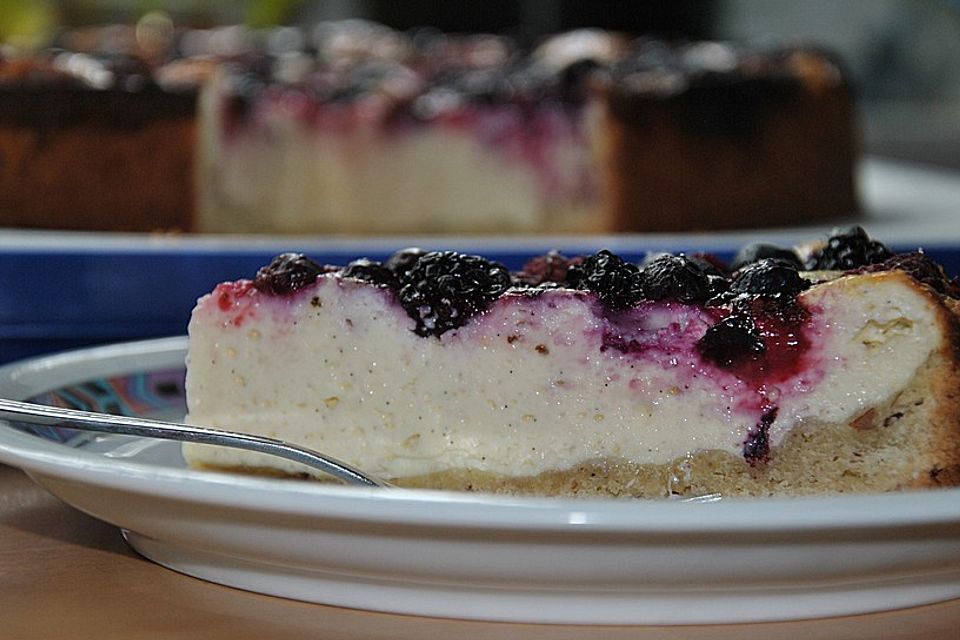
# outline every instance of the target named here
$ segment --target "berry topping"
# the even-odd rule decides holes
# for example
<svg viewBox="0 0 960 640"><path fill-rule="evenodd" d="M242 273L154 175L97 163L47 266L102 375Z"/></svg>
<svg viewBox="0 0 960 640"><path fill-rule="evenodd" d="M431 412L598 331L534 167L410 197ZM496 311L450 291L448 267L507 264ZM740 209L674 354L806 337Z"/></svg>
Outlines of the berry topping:
<svg viewBox="0 0 960 640"><path fill-rule="evenodd" d="M396 289L399 285L399 281L395 273L379 262L370 260L365 258L361 258L352 262L343 270L342 275L346 277L356 278L368 282L379 285L390 287Z"/></svg>
<svg viewBox="0 0 960 640"><path fill-rule="evenodd" d="M438 337L447 331L464 325L471 317L484 310L511 286L510 275L504 266L477 256L471 256L452 251L427 253L419 258L413 266L400 277L399 298L405 310L416 322L415 332L422 336L434 335Z"/></svg>
<svg viewBox="0 0 960 640"><path fill-rule="evenodd" d="M737 295L755 295L776 298L792 298L805 289L809 287L810 283L801 277L797 269L792 265L773 259L762 259L747 265L738 271L730 287L730 293Z"/></svg>
<svg viewBox="0 0 960 640"><path fill-rule="evenodd" d="M730 281L729 277L707 274L708 291L707 296L708 300L705 304L709 305L716 301L722 303L723 298L729 289Z"/></svg>
<svg viewBox="0 0 960 640"><path fill-rule="evenodd" d="M767 461L770 453L769 430L776 418L778 413L778 407L771 407L764 412L754 429L750 431L743 445L743 456L747 462L753 465Z"/></svg>
<svg viewBox="0 0 960 640"><path fill-rule="evenodd" d="M795 267L797 270L801 269L803 265L798 255L794 250L784 248L768 243L757 242L746 245L737 253L732 262L730 268L734 271L738 270L747 265L765 259L775 259Z"/></svg>
<svg viewBox="0 0 960 640"><path fill-rule="evenodd" d="M942 267L921 251L910 253L898 254L881 263L870 265L859 270L864 273L893 270L897 269L905 272L916 280L932 288L939 293L954 298L960 298L960 284L955 280L951 280L944 271Z"/></svg>
<svg viewBox="0 0 960 640"><path fill-rule="evenodd" d="M571 266L582 263L582 258L569 258L554 250L545 255L536 257L528 261L520 272L515 275L516 282L522 285L537 286L547 283L564 283Z"/></svg>
<svg viewBox="0 0 960 640"><path fill-rule="evenodd" d="M399 279L412 268L419 258L427 253L424 249L413 247L396 251L383 265L395 274Z"/></svg>
<svg viewBox="0 0 960 640"><path fill-rule="evenodd" d="M807 270L848 270L883 262L892 256L891 251L883 244L870 238L861 226L854 226L845 230L834 230L824 246L814 250L806 261L805 266Z"/></svg>
<svg viewBox="0 0 960 640"><path fill-rule="evenodd" d="M707 253L697 253L688 258L696 264L709 276L724 276L730 273L730 269L720 258L713 254Z"/></svg>
<svg viewBox="0 0 960 640"><path fill-rule="evenodd" d="M592 58L583 58L575 61L567 66L560 72L558 81L560 98L568 103L580 104L586 101L590 94L590 80L603 66Z"/></svg>
<svg viewBox="0 0 960 640"><path fill-rule="evenodd" d="M732 367L749 360L754 360L766 350L766 346L759 333L753 318L749 315L737 314L726 317L708 329L696 345L699 352L703 358L721 367L726 368Z"/></svg>
<svg viewBox="0 0 960 640"><path fill-rule="evenodd" d="M283 295L294 292L316 281L317 276L324 272L323 268L317 263L301 254L295 253L284 253L275 257L269 265L258 270L253 285L260 291L268 294Z"/></svg>
<svg viewBox="0 0 960 640"><path fill-rule="evenodd" d="M689 304L704 303L710 296L711 287L706 271L699 263L682 255L662 254L643 267L642 274L642 287L644 298L651 300L674 300Z"/></svg>
<svg viewBox="0 0 960 640"><path fill-rule="evenodd" d="M570 286L595 292L606 306L614 310L620 310L628 308L643 297L639 267L624 260L608 250L603 250L586 258L581 264L570 267L566 277L566 283Z"/></svg>

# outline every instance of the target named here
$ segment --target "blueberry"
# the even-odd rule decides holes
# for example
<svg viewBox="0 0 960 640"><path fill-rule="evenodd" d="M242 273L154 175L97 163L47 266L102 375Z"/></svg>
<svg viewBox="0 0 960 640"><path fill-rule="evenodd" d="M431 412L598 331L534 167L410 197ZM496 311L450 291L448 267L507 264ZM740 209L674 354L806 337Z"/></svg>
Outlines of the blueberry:
<svg viewBox="0 0 960 640"><path fill-rule="evenodd" d="M843 230L835 229L827 240L825 245L813 251L805 263L806 270L848 270L883 262L892 256L892 252L883 244L870 238L862 227L854 226Z"/></svg>
<svg viewBox="0 0 960 640"><path fill-rule="evenodd" d="M726 317L708 329L697 344L698 351L704 359L724 369L746 361L755 359L766 350L765 344L758 332L754 320L748 315L737 314Z"/></svg>
<svg viewBox="0 0 960 640"><path fill-rule="evenodd" d="M730 266L731 271L737 271L748 264L756 262L763 259L775 259L791 265L800 270L803 265L795 250L783 248L769 243L756 242L747 245L741 248L734 258Z"/></svg>
<svg viewBox="0 0 960 640"><path fill-rule="evenodd" d="M262 292L277 295L289 294L315 282L318 275L325 271L319 264L299 253L284 253L275 257L269 265L258 270L253 285Z"/></svg>
<svg viewBox="0 0 960 640"><path fill-rule="evenodd" d="M606 306L614 310L622 310L630 307L642 297L643 293L640 280L640 270L638 266L627 262L614 253L604 249L584 259L582 263L569 268L566 277L566 284L574 288L593 291Z"/></svg>
<svg viewBox="0 0 960 640"><path fill-rule="evenodd" d="M582 258L569 258L554 249L545 255L535 257L526 262L522 270L516 274L514 279L517 284L532 286L541 286L547 283L564 283L571 266L581 263Z"/></svg>
<svg viewBox="0 0 960 640"><path fill-rule="evenodd" d="M427 253L424 249L413 247L396 251L383 265L395 274L399 278L415 265L418 259Z"/></svg>
<svg viewBox="0 0 960 640"><path fill-rule="evenodd" d="M356 278L368 282L389 287L395 289L399 288L399 281L395 273L379 262L363 258L352 262L343 270L342 275L346 277Z"/></svg>
<svg viewBox="0 0 960 640"><path fill-rule="evenodd" d="M400 277L399 297L403 307L416 322L415 332L421 336L439 336L447 331L464 325L474 316L484 310L511 286L510 275L504 266L477 256L471 256L452 251L428 253L420 257L413 266Z"/></svg>
<svg viewBox="0 0 960 640"><path fill-rule="evenodd" d="M782 298L792 298L802 291L810 286L809 282L802 278L795 266L773 259L762 259L747 265L737 272L729 290L733 295L752 295Z"/></svg>
<svg viewBox="0 0 960 640"><path fill-rule="evenodd" d="M690 304L703 304L710 296L711 286L706 272L700 264L682 255L662 254L649 263L642 270L642 289L644 298L652 300L673 300Z"/></svg>

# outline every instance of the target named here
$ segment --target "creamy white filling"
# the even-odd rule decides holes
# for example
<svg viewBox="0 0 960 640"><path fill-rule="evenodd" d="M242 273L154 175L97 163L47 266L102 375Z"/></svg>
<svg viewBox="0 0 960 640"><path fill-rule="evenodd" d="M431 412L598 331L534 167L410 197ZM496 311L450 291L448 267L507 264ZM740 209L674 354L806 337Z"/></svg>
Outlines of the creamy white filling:
<svg viewBox="0 0 960 640"><path fill-rule="evenodd" d="M471 468L512 475L531 475L599 458L663 464L697 450L723 450L741 456L744 441L759 419L761 395L780 409L769 435L774 446L796 425L846 421L897 393L941 343L935 301L920 293L902 273L843 278L808 291L802 301L814 313L807 330L813 345L797 375L761 389L703 361L692 346L714 321L702 310L677 304L652 307L632 335L655 345L637 355L603 347L603 334L610 329L590 294L553 290L536 297L506 296L465 327L434 339L414 335L412 322L389 292L334 276L321 276L316 287L287 298L270 298L251 291L238 302L222 303L217 292L201 300L191 320L187 388L190 422L263 434L313 447L383 477L404 477L455 468ZM292 471L298 467L279 460L232 450L190 445L184 449L190 461L218 465L268 465Z"/></svg>
<svg viewBox="0 0 960 640"><path fill-rule="evenodd" d="M233 232L434 233L568 231L595 229L600 225L592 198L586 198L580 185L591 170L590 150L570 131L543 137L543 157L535 160L508 148L510 141L499 144L486 143L471 126L427 122L408 131L389 132L379 125L337 128L309 122L277 105L263 104L254 121L228 133L224 128L222 98L215 87L205 92L202 102L199 227L206 231ZM541 170L553 172L560 191L551 194L542 183Z"/></svg>

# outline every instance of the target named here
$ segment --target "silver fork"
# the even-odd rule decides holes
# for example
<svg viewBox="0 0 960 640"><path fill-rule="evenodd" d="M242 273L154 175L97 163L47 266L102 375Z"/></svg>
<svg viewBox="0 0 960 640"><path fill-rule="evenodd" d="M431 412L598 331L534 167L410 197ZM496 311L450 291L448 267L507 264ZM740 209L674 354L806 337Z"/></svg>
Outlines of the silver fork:
<svg viewBox="0 0 960 640"><path fill-rule="evenodd" d="M389 483L357 469L330 456L276 439L230 431L155 420L83 411L4 399L0 399L0 418L38 425L67 427L75 429L223 446L273 455L302 464L325 473L347 484L366 486L387 487Z"/></svg>

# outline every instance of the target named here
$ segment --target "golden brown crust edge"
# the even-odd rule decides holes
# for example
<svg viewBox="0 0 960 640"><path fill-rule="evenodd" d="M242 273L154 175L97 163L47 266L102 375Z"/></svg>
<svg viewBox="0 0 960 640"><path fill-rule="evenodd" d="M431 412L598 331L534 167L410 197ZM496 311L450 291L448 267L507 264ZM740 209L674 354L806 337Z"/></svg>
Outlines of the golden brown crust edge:
<svg viewBox="0 0 960 640"><path fill-rule="evenodd" d="M859 133L855 107L845 85L807 91L794 105L766 114L754 140L699 136L681 129L675 122L668 104L650 104L642 122L636 123L617 117L607 105L601 109L598 148L603 177L604 211L614 231L655 232L749 228L816 222L857 215L860 211L855 172Z"/></svg>
<svg viewBox="0 0 960 640"><path fill-rule="evenodd" d="M953 486L960 485L960 300L942 296L941 301L947 313L942 317L942 328L946 337L941 353L943 360L942 373L932 381L932 395L939 399L939 405L933 416L933 423L939 426L940 437L934 450L940 454L933 457L940 462L932 465L926 478L914 486L924 487Z"/></svg>

